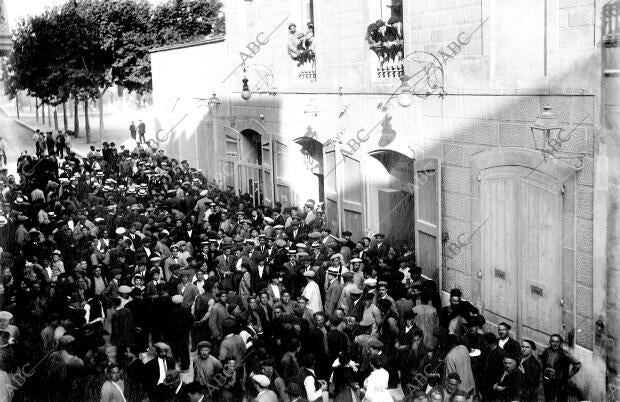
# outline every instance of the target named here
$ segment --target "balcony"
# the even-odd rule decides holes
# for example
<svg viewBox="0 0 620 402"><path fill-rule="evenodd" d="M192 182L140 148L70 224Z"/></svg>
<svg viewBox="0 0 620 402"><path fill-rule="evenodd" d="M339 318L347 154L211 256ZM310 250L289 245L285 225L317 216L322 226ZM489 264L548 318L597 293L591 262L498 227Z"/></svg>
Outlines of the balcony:
<svg viewBox="0 0 620 402"><path fill-rule="evenodd" d="M316 64L314 52L306 52L299 55L298 61L298 78L305 81L312 82L316 82Z"/></svg>
<svg viewBox="0 0 620 402"><path fill-rule="evenodd" d="M398 78L404 74L403 51L403 44L398 42L387 46L383 44L376 44L369 46L376 56L374 59L374 68L376 71L375 79L382 80L389 80Z"/></svg>

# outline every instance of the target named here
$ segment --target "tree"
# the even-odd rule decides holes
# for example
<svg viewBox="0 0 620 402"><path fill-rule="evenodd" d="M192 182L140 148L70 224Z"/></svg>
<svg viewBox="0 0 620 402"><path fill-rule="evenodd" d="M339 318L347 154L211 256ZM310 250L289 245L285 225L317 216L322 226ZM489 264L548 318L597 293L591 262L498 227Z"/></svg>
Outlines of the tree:
<svg viewBox="0 0 620 402"><path fill-rule="evenodd" d="M29 95L39 98L42 106L56 106L67 101L71 95L78 101L84 101L86 106L88 100L98 97L100 87L104 86L107 74L113 61L112 53L101 45L99 26L88 19L86 13L73 3L68 3L60 7L52 8L39 15L21 20L18 24L13 45L12 65L16 73L16 85L18 89L26 89ZM76 136L79 130L78 114L75 118ZM86 130L87 142L90 134L88 124Z"/></svg>
<svg viewBox="0 0 620 402"><path fill-rule="evenodd" d="M177 0L169 0L168 2L158 5L154 9L150 24L154 37L155 45L162 46L183 42L187 42L202 39L209 36L217 37L224 35L225 28L222 7L222 2L215 0L195 0L191 1Z"/></svg>
<svg viewBox="0 0 620 402"><path fill-rule="evenodd" d="M103 96L110 87L115 84L140 94L151 90L152 86L151 79L149 51L153 43L152 36L149 31L148 25L151 9L149 3L144 0L137 1L131 0L90 0L81 2L79 6L80 12L88 21L91 26L97 26L96 32L101 46L103 50L110 53L112 57L111 63L107 67L103 83L100 87L97 96L97 103L99 110L99 127L100 135L104 128L103 109Z"/></svg>
<svg viewBox="0 0 620 402"><path fill-rule="evenodd" d="M98 100L100 119L100 133L103 128L103 95L114 84L141 95L151 92L152 86L150 56L149 52L152 47L222 35L224 31L224 20L221 3L217 0L172 0L153 8L144 0L80 0L70 1L59 7L52 8L41 14L19 21L16 31L10 65L14 72L11 82L15 89L26 89L28 94L39 99L42 107L63 104L63 112L67 99L75 99L74 125L76 137L79 132L78 102L84 102L87 141L89 142L88 101Z"/></svg>
<svg viewBox="0 0 620 402"><path fill-rule="evenodd" d="M15 71L12 64L11 58L10 57L3 60L1 73L4 86L4 93L8 95L9 99L15 98L16 104L17 118L20 119L20 113L18 93L17 78Z"/></svg>

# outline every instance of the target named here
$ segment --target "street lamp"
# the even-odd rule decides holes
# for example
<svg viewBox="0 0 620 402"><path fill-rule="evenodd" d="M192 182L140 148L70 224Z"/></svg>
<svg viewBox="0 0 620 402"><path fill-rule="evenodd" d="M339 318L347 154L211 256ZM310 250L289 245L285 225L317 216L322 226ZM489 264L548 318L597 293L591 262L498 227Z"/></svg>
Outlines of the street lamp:
<svg viewBox="0 0 620 402"><path fill-rule="evenodd" d="M242 85L241 98L244 99L246 101L250 99L252 95L252 93L249 88L248 85L248 80L244 75L244 78L242 79L243 87Z"/></svg>
<svg viewBox="0 0 620 402"><path fill-rule="evenodd" d="M583 166L584 153L571 152L565 151L560 151L564 143L570 140L570 136L574 130L565 135L562 135L563 129L559 123L556 115L552 110L551 105L544 105L543 110L538 116L536 120L531 126L531 130L535 149L540 151L545 161L550 157L566 160L570 163L575 170L581 170ZM542 138L542 144L540 144L538 138Z"/></svg>
<svg viewBox="0 0 620 402"><path fill-rule="evenodd" d="M410 77L404 74L400 78L402 83L400 92L397 98L399 105L403 107L409 107L413 102L413 96L410 87L408 83Z"/></svg>
<svg viewBox="0 0 620 402"><path fill-rule="evenodd" d="M534 123L531 127L535 148L545 152L550 152L552 148L550 144L551 139L557 140L562 129L557 118L556 114L552 111L552 107L548 105L544 105L543 110L539 115ZM537 137L542 137L542 145L537 141Z"/></svg>

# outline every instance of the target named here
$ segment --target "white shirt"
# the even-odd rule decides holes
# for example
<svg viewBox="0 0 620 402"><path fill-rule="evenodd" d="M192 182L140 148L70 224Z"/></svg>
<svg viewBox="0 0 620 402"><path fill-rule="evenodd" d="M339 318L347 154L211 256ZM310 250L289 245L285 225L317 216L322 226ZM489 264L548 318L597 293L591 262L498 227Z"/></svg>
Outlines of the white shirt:
<svg viewBox="0 0 620 402"><path fill-rule="evenodd" d="M167 365L164 359L158 357L159 371L159 378L157 384L158 385L164 383L166 376L167 369Z"/></svg>
<svg viewBox="0 0 620 402"><path fill-rule="evenodd" d="M315 389L314 378L311 376L307 376L304 380L304 385L306 392L308 401L312 402L317 400L321 398L323 393L322 389ZM314 370L309 369L307 370L315 374Z"/></svg>
<svg viewBox="0 0 620 402"><path fill-rule="evenodd" d="M265 265L259 265L258 268L259 276L261 277L263 276L264 266Z"/></svg>
<svg viewBox="0 0 620 402"><path fill-rule="evenodd" d="M277 285L270 284L271 288L273 292L275 300L276 299L280 299L280 295L279 288Z"/></svg>
<svg viewBox="0 0 620 402"><path fill-rule="evenodd" d="M505 345L508 342L509 338L509 337L504 338L506 339L502 339L500 338L498 342L499 348L500 346L503 350Z"/></svg>
<svg viewBox="0 0 620 402"><path fill-rule="evenodd" d="M318 284L314 281L310 281L306 286L303 291L302 295L308 299L307 308L313 313L322 311L322 303L320 291Z"/></svg>

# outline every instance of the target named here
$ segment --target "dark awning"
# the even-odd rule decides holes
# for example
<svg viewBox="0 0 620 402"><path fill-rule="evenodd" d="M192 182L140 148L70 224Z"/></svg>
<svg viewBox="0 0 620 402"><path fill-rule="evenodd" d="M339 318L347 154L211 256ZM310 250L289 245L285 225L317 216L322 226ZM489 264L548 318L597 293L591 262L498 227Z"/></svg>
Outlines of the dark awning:
<svg viewBox="0 0 620 402"><path fill-rule="evenodd" d="M323 161L323 146L321 142L311 137L303 136L295 139L293 141L301 146L302 146L304 152L311 156L314 159L318 161Z"/></svg>
<svg viewBox="0 0 620 402"><path fill-rule="evenodd" d="M414 164L415 160L399 152L387 149L380 149L367 153L378 161L383 165L390 175L394 176L400 181L404 183L410 182L413 178L414 170Z"/></svg>

